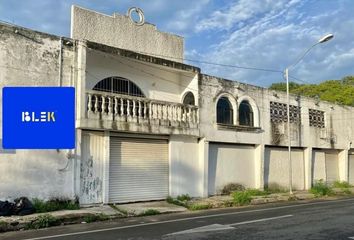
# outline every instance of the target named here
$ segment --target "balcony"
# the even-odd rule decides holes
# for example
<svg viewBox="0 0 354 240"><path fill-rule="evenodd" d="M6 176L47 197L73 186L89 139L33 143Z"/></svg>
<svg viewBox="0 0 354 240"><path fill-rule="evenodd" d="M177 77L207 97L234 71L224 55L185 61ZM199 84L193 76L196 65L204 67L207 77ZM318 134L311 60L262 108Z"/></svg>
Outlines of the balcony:
<svg viewBox="0 0 354 240"><path fill-rule="evenodd" d="M199 119L199 114L198 107L194 106L156 100L132 96L123 95L94 91L86 91L86 106L84 119L81 118L80 127L87 129L99 129L146 133L157 134L172 134L193 135L197 136L199 133L198 127Z"/></svg>

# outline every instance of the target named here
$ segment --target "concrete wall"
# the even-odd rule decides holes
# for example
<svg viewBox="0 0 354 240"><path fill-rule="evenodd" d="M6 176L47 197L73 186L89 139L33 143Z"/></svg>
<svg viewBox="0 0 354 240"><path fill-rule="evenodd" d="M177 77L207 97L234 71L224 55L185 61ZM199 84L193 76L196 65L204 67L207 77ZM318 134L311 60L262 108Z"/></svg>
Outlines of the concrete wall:
<svg viewBox="0 0 354 240"><path fill-rule="evenodd" d="M82 150L80 172L80 203L85 204L102 203L104 194L103 189L104 174L105 162L105 150L106 148L104 140L104 136L103 132L92 132L84 131L82 137L82 142L81 146Z"/></svg>
<svg viewBox="0 0 354 240"><path fill-rule="evenodd" d="M117 76L127 78L136 84L142 91L147 98L178 103L182 103L184 94L190 90L194 95L196 100L196 104L198 104L198 78L197 74L184 72L166 68L161 65L144 63L121 57L89 49L87 54L86 77L86 89L90 90L101 80L108 77Z"/></svg>
<svg viewBox="0 0 354 240"><path fill-rule="evenodd" d="M270 102L286 103L286 94L263 88L206 75L201 75L199 82L200 129L202 137L209 141L236 143L260 144L278 146L288 146L286 123L271 123L270 108ZM305 97L298 97L291 94L290 104L301 107L301 124L291 124L291 145L297 147L308 147L330 149L348 149L349 143L353 141L354 137L354 108L347 106L341 106ZM222 127L216 123L216 108L217 100L222 96L227 97L233 106L234 110L234 126ZM239 126L237 121L238 117L237 109L242 100L247 99L251 103L255 117L254 119L256 128L243 128ZM320 110L325 112L325 128L309 127L309 109L313 109Z"/></svg>
<svg viewBox="0 0 354 240"><path fill-rule="evenodd" d="M148 54L149 55L155 55L159 57L181 62L183 57L183 38L179 36L158 31L155 25L147 23L142 26L138 26L131 21L127 16L116 14L109 16L104 14L81 8L76 6L72 6L71 21L71 37L77 39L84 39L103 44L115 47Z"/></svg>
<svg viewBox="0 0 354 240"><path fill-rule="evenodd" d="M204 170L203 159L199 157L199 151L198 140L195 138L179 136L170 136L169 143L170 172L170 196L177 196L183 194L188 194L195 197L202 196L203 194L203 174Z"/></svg>
<svg viewBox="0 0 354 240"><path fill-rule="evenodd" d="M73 85L74 71L72 64L75 58L75 51L71 41L67 40L61 45L61 39L56 36L37 32L23 28L6 25L0 25L0 87L9 86L68 86ZM73 182L75 178L74 173L75 159L73 156L74 151L62 150L58 151L54 150L8 150L0 149L0 199L3 200L21 196L36 197L46 199L54 197L73 197L75 191ZM0 104L0 138L1 140L2 114L2 104ZM2 99L2 91L0 91L0 99ZM60 60L62 64L60 69Z"/></svg>

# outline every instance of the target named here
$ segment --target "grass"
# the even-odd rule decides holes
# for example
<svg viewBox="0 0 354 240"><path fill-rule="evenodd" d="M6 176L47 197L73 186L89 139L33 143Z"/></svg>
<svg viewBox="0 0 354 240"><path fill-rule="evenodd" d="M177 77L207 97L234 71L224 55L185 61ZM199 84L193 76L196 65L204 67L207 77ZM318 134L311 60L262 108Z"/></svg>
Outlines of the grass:
<svg viewBox="0 0 354 240"><path fill-rule="evenodd" d="M333 195L333 191L331 187L322 180L318 180L313 186L310 191L312 193L317 197Z"/></svg>
<svg viewBox="0 0 354 240"><path fill-rule="evenodd" d="M27 224L25 227L25 229L36 229L45 228L53 226L56 226L60 224L60 221L56 218L53 216L49 214L42 214L44 215L39 215L37 219L32 222Z"/></svg>
<svg viewBox="0 0 354 240"><path fill-rule="evenodd" d="M188 205L188 209L192 211L203 210L209 209L212 208L212 205L208 203L196 203Z"/></svg>
<svg viewBox="0 0 354 240"><path fill-rule="evenodd" d="M97 215L89 215L84 217L83 221L87 223L89 223L99 221L105 221L110 219L108 215L101 213Z"/></svg>
<svg viewBox="0 0 354 240"><path fill-rule="evenodd" d="M138 216L149 216L162 214L157 210L153 209L149 209L145 211L141 214Z"/></svg>
<svg viewBox="0 0 354 240"><path fill-rule="evenodd" d="M237 191L232 193L231 195L233 198L233 203L236 205L241 206L250 204L251 201L253 196L265 196L271 194L267 191L264 191L256 189L248 189L244 191Z"/></svg>
<svg viewBox="0 0 354 240"><path fill-rule="evenodd" d="M348 183L349 182L343 181L335 181L332 185L333 188L336 188L347 189L352 187L353 186Z"/></svg>
<svg viewBox="0 0 354 240"><path fill-rule="evenodd" d="M177 200L183 202L190 201L191 199L191 197L187 194L184 194L177 196Z"/></svg>
<svg viewBox="0 0 354 240"><path fill-rule="evenodd" d="M110 204L109 206L121 213L126 216L130 215L129 214L127 210L120 208L114 204Z"/></svg>
<svg viewBox="0 0 354 240"><path fill-rule="evenodd" d="M224 195L230 195L232 192L237 191L244 191L245 189L245 188L242 184L236 183L228 183L230 184L226 184L221 191L221 194Z"/></svg>
<svg viewBox="0 0 354 240"><path fill-rule="evenodd" d="M247 205L251 202L252 198L251 194L247 191L235 191L237 192L233 192L232 195L234 203L235 204L240 206Z"/></svg>
<svg viewBox="0 0 354 240"><path fill-rule="evenodd" d="M166 200L168 203L180 206L186 207L187 203L191 198L187 195L184 195L189 197L189 200L186 199L188 199L187 197L183 197L177 196L177 198L173 198L170 196L168 196ZM180 199L182 200L179 200Z"/></svg>
<svg viewBox="0 0 354 240"><path fill-rule="evenodd" d="M32 200L33 206L36 210L37 213L42 213L55 211L62 210L74 210L81 209L77 200L68 199L64 198L58 198L52 199L48 201L45 201L35 198L33 199Z"/></svg>

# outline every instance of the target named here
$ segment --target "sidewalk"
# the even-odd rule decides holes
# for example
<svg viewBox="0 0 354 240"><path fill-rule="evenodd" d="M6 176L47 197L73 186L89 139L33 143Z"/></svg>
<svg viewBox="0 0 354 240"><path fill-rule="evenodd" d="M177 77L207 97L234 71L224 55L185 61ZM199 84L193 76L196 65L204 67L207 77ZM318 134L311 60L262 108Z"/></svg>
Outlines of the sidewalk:
<svg viewBox="0 0 354 240"><path fill-rule="evenodd" d="M155 202L136 203L116 205L105 205L101 206L84 208L77 210L64 210L45 213L41 213L22 216L18 216L0 217L0 232L13 231L25 229L34 229L46 227L80 223L87 223L96 221L100 221L135 216L143 216L160 214L165 213L173 213L186 211L186 208L168 203L164 201L153 201Z"/></svg>
<svg viewBox="0 0 354 240"><path fill-rule="evenodd" d="M234 206L232 196L214 196L207 198L191 199L186 205L189 209L189 210L185 207L172 204L165 201L158 201L135 203L111 205L105 205L94 207L83 208L79 210L66 210L20 216L0 217L0 232L23 230L24 229L38 229L53 226L82 223L86 223L137 216L144 216L161 214L166 213L175 213L193 210L198 210L214 208L222 208ZM291 195L288 193L279 193L262 196L253 196L249 204L250 205L255 205L279 202L302 200L308 200L315 199L315 195L306 191L298 191ZM337 199L338 197L326 197L326 199Z"/></svg>

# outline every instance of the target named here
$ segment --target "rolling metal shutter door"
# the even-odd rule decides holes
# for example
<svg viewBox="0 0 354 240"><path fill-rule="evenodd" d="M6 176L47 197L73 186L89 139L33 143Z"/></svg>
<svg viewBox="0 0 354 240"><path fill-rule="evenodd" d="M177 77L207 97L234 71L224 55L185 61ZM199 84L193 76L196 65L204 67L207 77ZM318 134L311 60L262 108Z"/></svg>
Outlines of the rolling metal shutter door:
<svg viewBox="0 0 354 240"><path fill-rule="evenodd" d="M109 194L109 202L124 202L141 201L162 199L168 197L169 175L168 148L167 140L145 139L125 138L111 137L110 142Z"/></svg>
<svg viewBox="0 0 354 240"><path fill-rule="evenodd" d="M325 153L326 171L326 180L328 183L332 183L338 180L339 180L338 158L338 154L334 153Z"/></svg>
<svg viewBox="0 0 354 240"><path fill-rule="evenodd" d="M349 155L349 183L353 185L354 183L354 155Z"/></svg>

